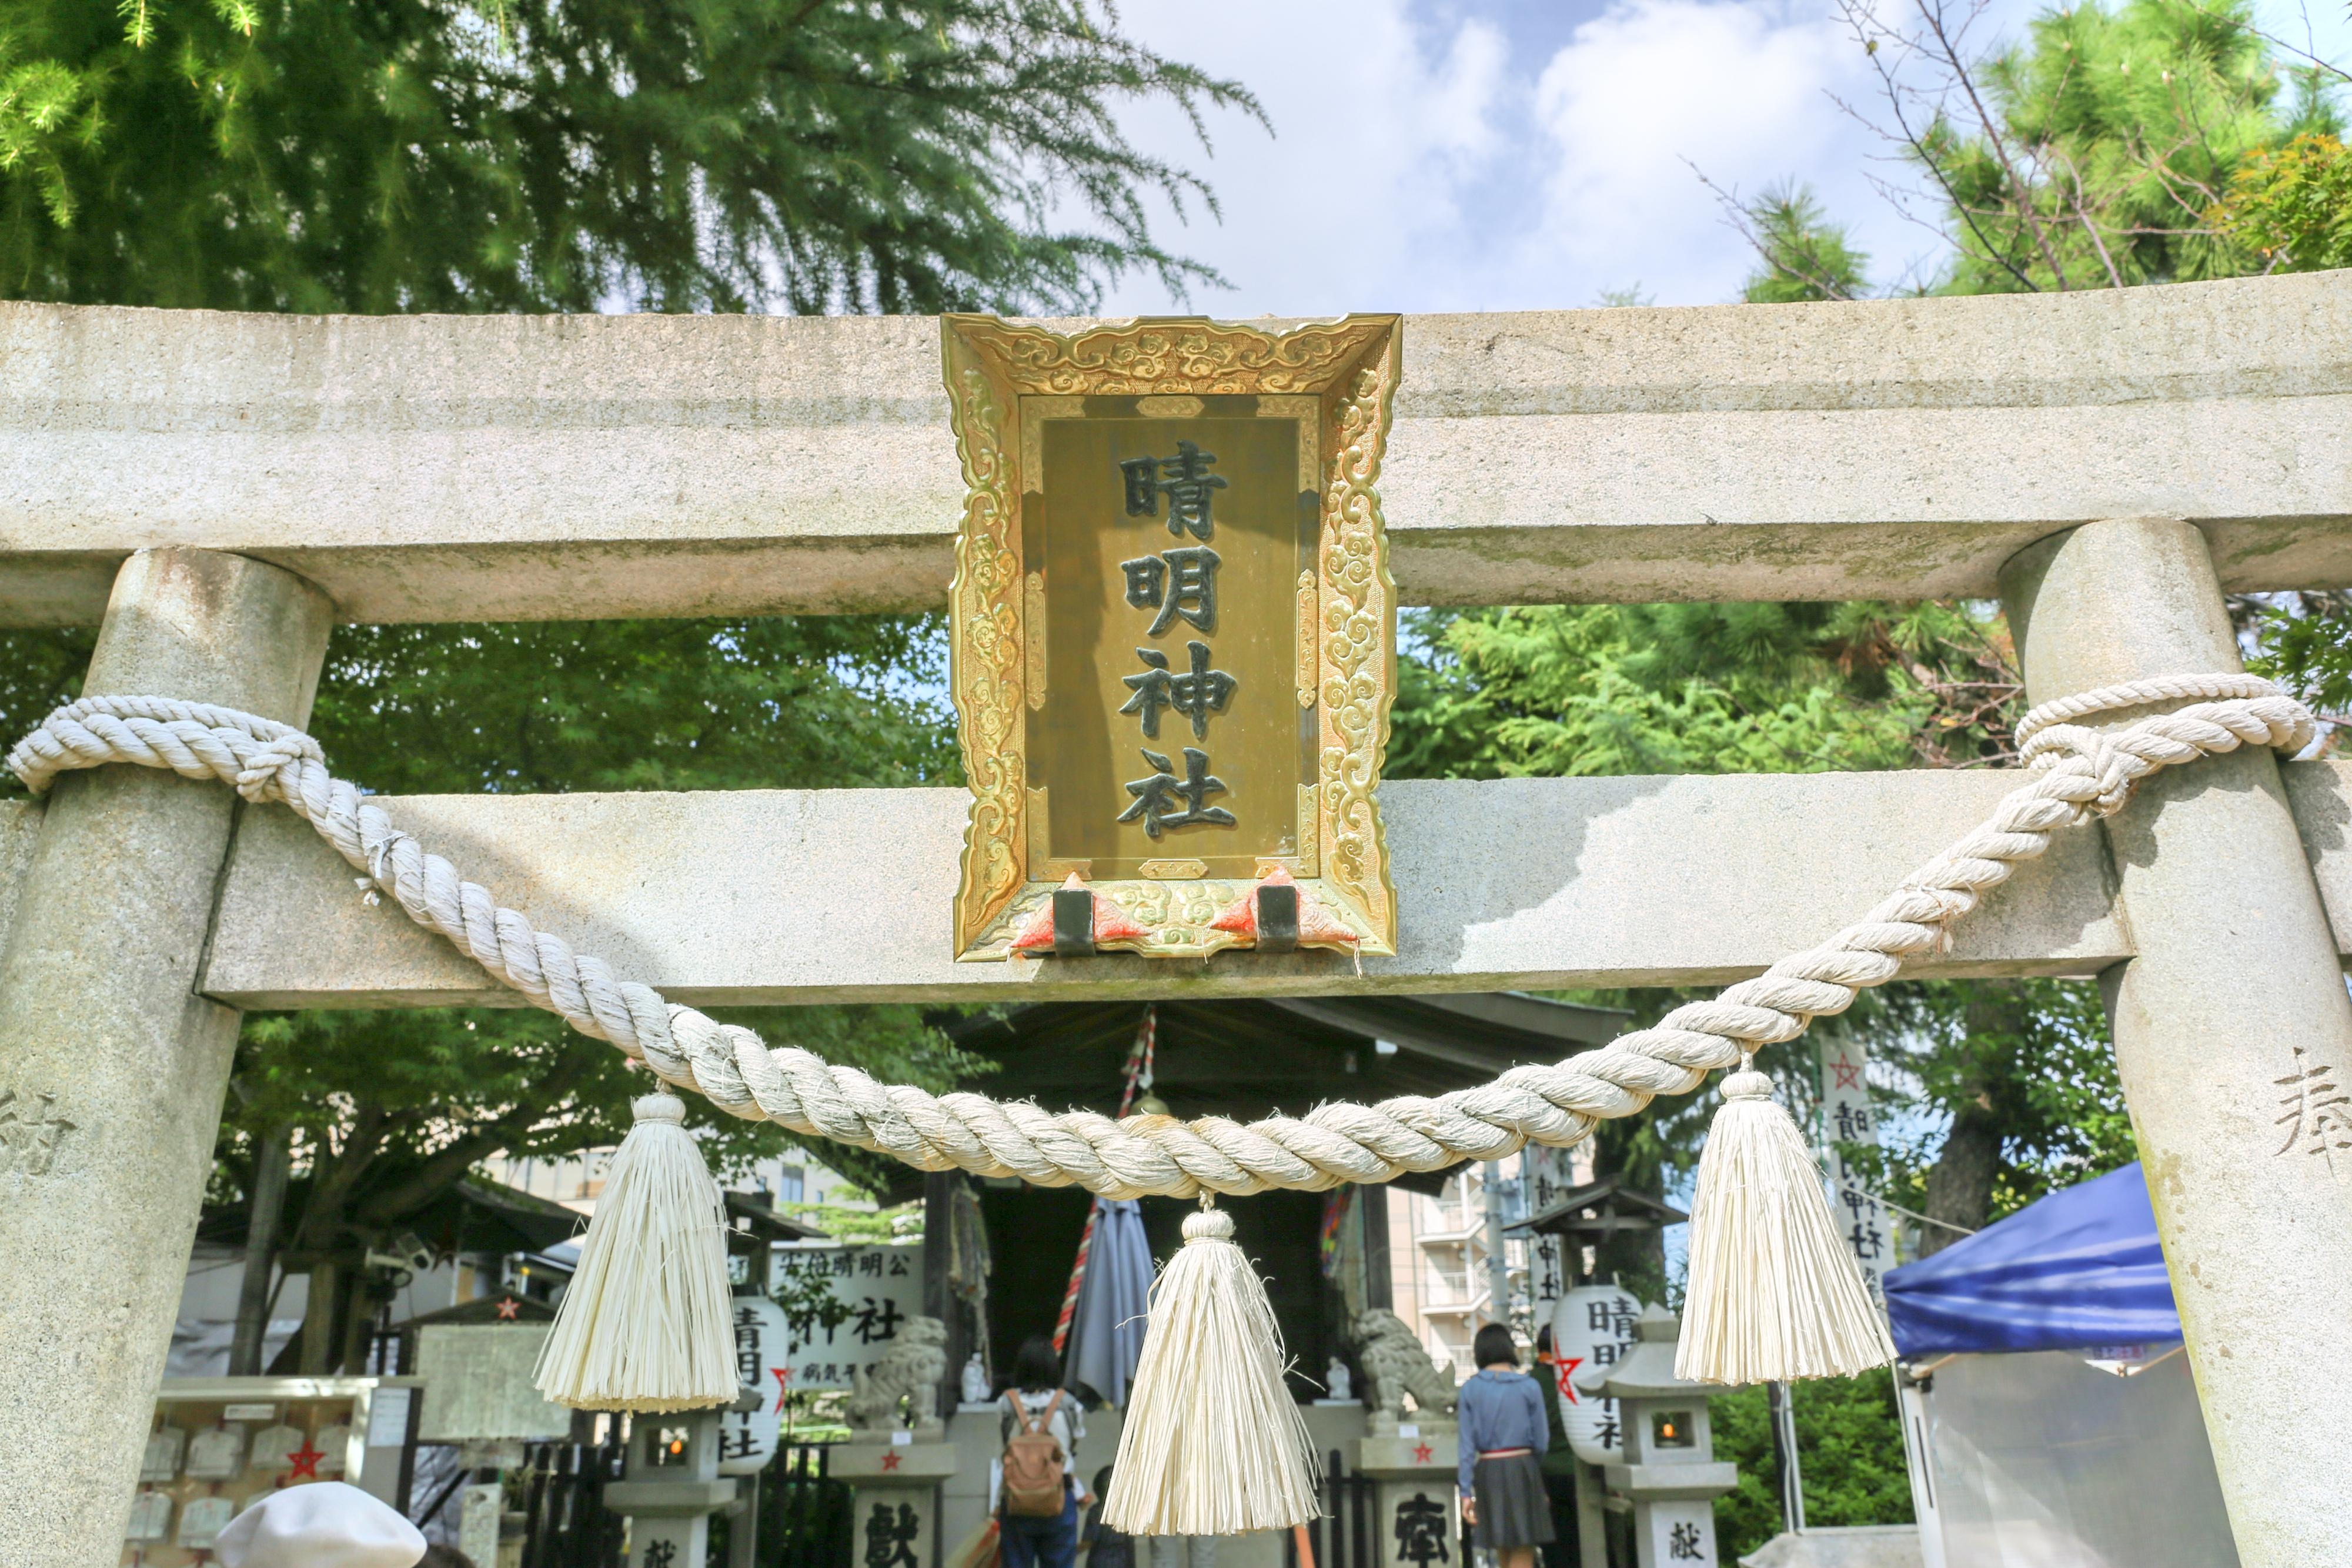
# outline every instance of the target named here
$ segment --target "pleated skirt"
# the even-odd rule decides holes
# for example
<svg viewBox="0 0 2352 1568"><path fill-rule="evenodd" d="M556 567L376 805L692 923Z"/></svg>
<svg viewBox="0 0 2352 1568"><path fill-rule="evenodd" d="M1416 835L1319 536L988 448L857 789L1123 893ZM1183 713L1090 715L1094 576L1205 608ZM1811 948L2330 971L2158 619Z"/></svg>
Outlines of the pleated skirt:
<svg viewBox="0 0 2352 1568"><path fill-rule="evenodd" d="M1540 1462L1533 1453L1499 1458L1480 1458L1473 1471L1473 1488L1477 1514L1473 1534L1476 1545L1489 1550L1545 1545L1556 1539Z"/></svg>

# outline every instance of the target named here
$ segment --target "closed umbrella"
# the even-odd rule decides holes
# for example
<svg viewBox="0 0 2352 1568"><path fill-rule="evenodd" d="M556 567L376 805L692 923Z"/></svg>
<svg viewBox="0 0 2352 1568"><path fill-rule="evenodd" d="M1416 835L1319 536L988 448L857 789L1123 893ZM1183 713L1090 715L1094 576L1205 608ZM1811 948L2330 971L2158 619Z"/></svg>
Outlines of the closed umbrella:
<svg viewBox="0 0 2352 1568"><path fill-rule="evenodd" d="M1114 1406L1124 1406L1141 1353L1153 1267L1138 1201L1096 1199L1090 1252L1072 1324L1073 1343L1066 1360L1066 1384L1074 1387L1082 1383Z"/></svg>

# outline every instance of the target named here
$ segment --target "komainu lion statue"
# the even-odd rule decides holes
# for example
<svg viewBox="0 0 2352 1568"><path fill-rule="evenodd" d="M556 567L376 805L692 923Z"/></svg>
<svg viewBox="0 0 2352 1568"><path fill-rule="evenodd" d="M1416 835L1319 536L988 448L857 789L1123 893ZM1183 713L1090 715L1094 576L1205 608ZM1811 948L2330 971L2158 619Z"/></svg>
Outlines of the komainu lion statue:
<svg viewBox="0 0 2352 1568"><path fill-rule="evenodd" d="M1375 1416L1387 1416L1391 1423L1404 1414L1404 1396L1412 1394L1414 1407L1425 1416L1454 1416L1454 1403L1462 1394L1454 1385L1454 1364L1436 1364L1421 1344L1421 1338L1393 1312L1373 1308L1355 1313L1355 1364L1364 1367L1364 1393Z"/></svg>
<svg viewBox="0 0 2352 1568"><path fill-rule="evenodd" d="M880 1433L899 1427L902 1417L908 1428L920 1430L940 1426L936 1399L947 1372L947 1327L940 1319L915 1314L905 1319L897 1338L874 1363L855 1372L853 1388L845 1406L846 1423L854 1432Z"/></svg>
<svg viewBox="0 0 2352 1568"><path fill-rule="evenodd" d="M1406 1394L1412 1396L1418 1412L1430 1416L1452 1416L1459 1395L1450 1362L1443 1369L1435 1364L1413 1332L1392 1311L1371 1309L1360 1313L1354 1321L1352 1335L1367 1386L1367 1403L1377 1416L1384 1413L1391 1422L1403 1412Z"/></svg>

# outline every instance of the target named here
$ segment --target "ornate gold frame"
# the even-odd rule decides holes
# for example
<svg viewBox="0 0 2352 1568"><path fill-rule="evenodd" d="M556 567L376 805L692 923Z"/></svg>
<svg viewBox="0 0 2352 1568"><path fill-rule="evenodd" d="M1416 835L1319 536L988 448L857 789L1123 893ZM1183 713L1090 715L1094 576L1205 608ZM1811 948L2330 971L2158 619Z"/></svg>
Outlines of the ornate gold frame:
<svg viewBox="0 0 2352 1568"><path fill-rule="evenodd" d="M1024 399L1234 394L1314 398L1318 408L1322 530L1317 573L1301 573L1297 588L1302 621L1297 674L1301 708L1319 708L1318 781L1300 786L1301 831L1296 874L1303 894L1355 932L1360 954L1394 953L1396 904L1376 795L1393 698L1396 604L1377 486L1400 370L1401 318L1366 314L1273 332L1196 318L1147 319L1067 335L982 315L942 318L944 374L968 494L960 527L950 605L950 682L972 801L954 908L954 946L960 960L1004 959L1013 933L1045 900L1057 880L1030 862L1026 695L1040 652L1029 635L1038 589L1024 580L1022 540ZM1093 883L1152 933L1133 949L1155 956L1203 956L1250 939L1210 928L1211 920L1255 884L1232 879L1183 879L1184 862L1170 861L1167 877Z"/></svg>

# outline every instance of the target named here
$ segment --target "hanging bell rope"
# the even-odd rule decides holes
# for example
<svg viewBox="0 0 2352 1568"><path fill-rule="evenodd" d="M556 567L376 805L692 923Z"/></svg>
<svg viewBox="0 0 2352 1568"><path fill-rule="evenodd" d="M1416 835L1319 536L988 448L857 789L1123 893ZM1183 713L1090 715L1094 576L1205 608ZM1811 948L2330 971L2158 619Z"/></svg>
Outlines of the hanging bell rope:
<svg viewBox="0 0 2352 1568"><path fill-rule="evenodd" d="M2251 745L2300 752L2315 732L2309 709L2252 676L2192 675L2130 683L2037 706L2017 728L2031 776L1982 824L1911 876L1857 924L1714 998L1561 1063L1515 1067L1488 1084L1436 1096L1322 1105L1303 1117L1273 1116L1246 1125L1218 1118L1049 1113L1033 1105L890 1085L665 1000L530 923L394 825L383 808L328 772L316 742L295 729L234 710L159 697L89 696L57 711L12 751L8 765L37 795L61 771L121 761L231 782L247 800L285 802L413 919L448 938L495 977L591 1036L610 1040L668 1083L695 1088L730 1113L896 1156L913 1166L1080 1186L1111 1197L1325 1188L1501 1157L1532 1142L1560 1147L1583 1140L1600 1119L1640 1113L1657 1093L1685 1093L1766 1045L1798 1038L1814 1017L1843 1013L1860 989L1893 979L1907 956L1941 948L1951 926L2059 831L2119 810L2138 781L2158 770ZM2165 703L2188 704L2102 736L2071 722L2100 712ZM1800 1347L1781 1344L1759 1376L1801 1375ZM1708 1375L1738 1367L1727 1355Z"/></svg>

